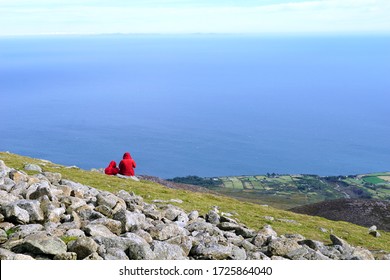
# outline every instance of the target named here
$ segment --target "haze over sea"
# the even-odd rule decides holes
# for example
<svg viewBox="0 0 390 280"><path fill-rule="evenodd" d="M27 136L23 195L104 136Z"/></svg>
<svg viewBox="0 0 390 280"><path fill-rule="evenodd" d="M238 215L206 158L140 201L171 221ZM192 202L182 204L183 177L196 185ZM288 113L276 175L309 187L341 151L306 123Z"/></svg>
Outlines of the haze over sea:
<svg viewBox="0 0 390 280"><path fill-rule="evenodd" d="M271 173L300 173L326 175L355 174L390 170L390 36L307 36L151 35L93 36L4 37L0 39L0 95L1 99L0 150L46 159L65 165L76 165L85 169L105 167L112 159L119 162L124 152L129 151L138 164L136 173L170 178L176 176L195 175L204 176L249 175Z"/></svg>

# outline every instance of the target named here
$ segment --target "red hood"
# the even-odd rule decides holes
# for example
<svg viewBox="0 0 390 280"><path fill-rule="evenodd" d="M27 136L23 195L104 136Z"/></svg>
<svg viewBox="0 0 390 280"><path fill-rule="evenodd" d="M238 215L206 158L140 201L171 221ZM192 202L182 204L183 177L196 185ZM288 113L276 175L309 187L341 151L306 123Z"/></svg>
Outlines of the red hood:
<svg viewBox="0 0 390 280"><path fill-rule="evenodd" d="M131 159L131 156L129 152L127 152L123 155L123 159Z"/></svg>
<svg viewBox="0 0 390 280"><path fill-rule="evenodd" d="M116 167L116 165L117 165L115 161L111 161L109 165L109 167Z"/></svg>

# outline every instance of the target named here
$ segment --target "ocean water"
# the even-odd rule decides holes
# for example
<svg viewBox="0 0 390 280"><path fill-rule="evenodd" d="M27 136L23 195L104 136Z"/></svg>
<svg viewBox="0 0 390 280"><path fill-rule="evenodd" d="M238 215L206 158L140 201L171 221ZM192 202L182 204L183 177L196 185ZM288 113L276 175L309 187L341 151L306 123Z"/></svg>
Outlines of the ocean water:
<svg viewBox="0 0 390 280"><path fill-rule="evenodd" d="M264 174L268 172L331 175L364 173L390 170L390 36L234 36L212 35L164 36L114 36L69 36L0 38L0 150L46 159L62 164L75 165L86 169L104 167L112 160L119 162L123 153L129 150L138 165L135 173L153 175L165 178L188 175L211 176Z"/></svg>

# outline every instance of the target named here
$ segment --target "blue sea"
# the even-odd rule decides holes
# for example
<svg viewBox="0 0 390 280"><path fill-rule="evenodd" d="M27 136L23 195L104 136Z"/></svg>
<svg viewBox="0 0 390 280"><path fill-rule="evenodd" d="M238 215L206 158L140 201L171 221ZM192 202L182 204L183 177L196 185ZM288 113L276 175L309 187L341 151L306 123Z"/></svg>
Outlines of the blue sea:
<svg viewBox="0 0 390 280"><path fill-rule="evenodd" d="M390 170L390 36L303 36L163 35L102 35L98 36L78 36L18 37L0 38L0 150L40 158L67 165L76 165L85 169L105 167L112 160L119 162L124 152L129 151L137 163L136 173L169 178L188 175L209 176L248 175L271 173L297 173L327 175L355 174Z"/></svg>

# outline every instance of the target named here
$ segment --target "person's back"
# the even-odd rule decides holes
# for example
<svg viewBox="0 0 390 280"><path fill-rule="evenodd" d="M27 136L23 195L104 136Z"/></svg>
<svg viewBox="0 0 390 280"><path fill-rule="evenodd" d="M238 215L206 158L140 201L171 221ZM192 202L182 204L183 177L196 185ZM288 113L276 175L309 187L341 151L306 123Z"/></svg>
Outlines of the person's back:
<svg viewBox="0 0 390 280"><path fill-rule="evenodd" d="M105 174L108 175L117 175L119 171L119 168L117 168L117 165L115 161L111 161L108 167L105 168Z"/></svg>
<svg viewBox="0 0 390 280"><path fill-rule="evenodd" d="M123 158L120 163L119 166L119 174L126 176L133 176L135 175L134 170L135 167L136 169L136 164L134 160L132 158L129 152L126 152L123 156Z"/></svg>

